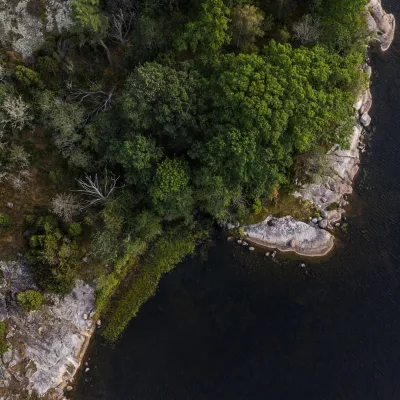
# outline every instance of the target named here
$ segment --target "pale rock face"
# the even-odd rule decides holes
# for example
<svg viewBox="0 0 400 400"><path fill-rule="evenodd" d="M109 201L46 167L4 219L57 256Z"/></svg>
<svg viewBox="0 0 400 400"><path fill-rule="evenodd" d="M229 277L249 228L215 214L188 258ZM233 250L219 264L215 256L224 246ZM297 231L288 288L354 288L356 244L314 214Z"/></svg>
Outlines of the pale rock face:
<svg viewBox="0 0 400 400"><path fill-rule="evenodd" d="M395 25L395 18L392 14L388 14L384 11L382 7L381 0L370 0L366 7L368 12L367 17L367 23L370 30L378 32L379 38L381 45L382 50L385 51L389 48L392 42L394 37Z"/></svg>
<svg viewBox="0 0 400 400"><path fill-rule="evenodd" d="M365 127L367 127L369 126L371 122L371 118L367 112L366 112L361 115L360 120L361 124Z"/></svg>
<svg viewBox="0 0 400 400"><path fill-rule="evenodd" d="M8 373L9 378L0 379L0 398L6 388L11 388L5 393L9 396L13 393L22 393L26 390L34 389L41 395L52 393L52 398L57 399L63 397L62 388L72 381L75 373L79 366L86 346L93 332L95 324L91 319L84 319L82 315L91 313L94 308L94 289L80 280L76 283L71 294L62 297L54 295L45 295L44 302L38 311L25 312L15 303L15 296L19 291L37 288L29 269L23 262L0 262L0 267L4 276L1 281L0 288L0 309L1 319L6 321L10 346L8 355L3 361L2 370Z"/></svg>
<svg viewBox="0 0 400 400"><path fill-rule="evenodd" d="M24 60L28 60L34 50L42 45L44 40L44 34L47 32L60 32L68 29L72 26L71 7L72 0L45 0L45 6L44 8L42 0L0 0L0 43L6 47L18 53Z"/></svg>
<svg viewBox="0 0 400 400"><path fill-rule="evenodd" d="M321 183L315 184L309 184L305 185L295 193L295 197L300 197L311 202L323 210L333 203L341 204L344 195L351 194L353 190L352 185L353 180L359 169L359 155L360 151L358 147L359 142L362 131L362 127L358 122L354 128L353 133L350 139L350 146L348 150L342 150L339 146L335 146L327 153L326 158L327 162L331 165L331 174L322 179ZM341 213L337 214L328 213L328 223L336 222L341 217Z"/></svg>
<svg viewBox="0 0 400 400"><path fill-rule="evenodd" d="M334 236L325 230L300 221L296 221L293 217L289 216L281 218L276 218L269 216L263 221L257 224L244 227L247 236L250 241L259 245L274 248L283 251L292 251L300 255L313 256L322 256L328 253L332 248L334 244Z"/></svg>

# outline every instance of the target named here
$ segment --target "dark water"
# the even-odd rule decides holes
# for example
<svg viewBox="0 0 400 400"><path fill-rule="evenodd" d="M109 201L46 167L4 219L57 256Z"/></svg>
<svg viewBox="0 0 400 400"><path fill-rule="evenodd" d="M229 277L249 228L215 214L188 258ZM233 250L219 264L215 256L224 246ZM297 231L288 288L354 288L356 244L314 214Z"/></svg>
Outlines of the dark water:
<svg viewBox="0 0 400 400"><path fill-rule="evenodd" d="M308 263L308 273L297 266L299 262L281 259L276 263L266 260L261 253L248 253L220 239L208 252L208 261L202 261L200 256L183 263L171 274L162 280L158 294L145 305L136 319L132 321L118 345L113 350L96 341L89 355L90 371L81 375L75 400L200 400L204 399L251 400L264 399L283 400L396 400L400 398L400 43L398 37L389 52L372 54L374 105L372 111L375 130L363 160L349 217L349 229L336 253L327 261ZM383 5L400 20L400 2L386 0Z"/></svg>

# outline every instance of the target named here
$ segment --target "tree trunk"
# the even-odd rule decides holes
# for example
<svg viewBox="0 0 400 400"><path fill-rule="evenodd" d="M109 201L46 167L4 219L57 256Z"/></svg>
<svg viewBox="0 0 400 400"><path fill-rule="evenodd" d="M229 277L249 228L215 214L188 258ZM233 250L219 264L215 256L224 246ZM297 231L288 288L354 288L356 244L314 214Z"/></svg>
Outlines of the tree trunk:
<svg viewBox="0 0 400 400"><path fill-rule="evenodd" d="M113 63L110 51L109 49L102 39L101 40L100 38L99 43L104 49L106 53L109 63L112 68L113 64Z"/></svg>

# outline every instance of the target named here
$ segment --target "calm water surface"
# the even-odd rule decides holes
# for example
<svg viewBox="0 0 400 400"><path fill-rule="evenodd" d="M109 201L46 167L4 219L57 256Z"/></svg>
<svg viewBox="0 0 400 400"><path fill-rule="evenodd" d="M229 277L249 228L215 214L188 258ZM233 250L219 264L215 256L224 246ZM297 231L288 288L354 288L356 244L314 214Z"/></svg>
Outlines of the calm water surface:
<svg viewBox="0 0 400 400"><path fill-rule="evenodd" d="M398 37L389 51L372 55L374 105L371 112L376 130L369 142L368 151L364 156L349 216L349 228L335 254L325 262L308 262L307 271L298 267L299 261L280 259L276 262L265 259L262 253L250 253L223 240L216 240L205 261L201 256L186 261L162 281L158 293L142 309L138 317L131 322L122 339L115 348L105 347L97 338L88 356L90 371L82 374L75 396L75 400L263 400L267 399L280 400L400 400L400 41ZM400 20L400 2L386 0L383 5Z"/></svg>

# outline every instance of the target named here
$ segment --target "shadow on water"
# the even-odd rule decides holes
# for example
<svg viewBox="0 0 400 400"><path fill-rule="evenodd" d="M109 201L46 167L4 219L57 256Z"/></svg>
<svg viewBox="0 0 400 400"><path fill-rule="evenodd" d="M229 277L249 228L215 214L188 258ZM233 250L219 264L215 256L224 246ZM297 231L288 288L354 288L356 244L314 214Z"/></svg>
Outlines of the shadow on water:
<svg viewBox="0 0 400 400"><path fill-rule="evenodd" d="M374 103L372 113L376 130L363 160L347 231L334 255L327 260L316 262L307 261L307 269L298 267L299 260L281 259L274 262L260 253L251 253L223 240L216 240L205 261L198 257L186 261L162 280L158 293L142 309L137 318L133 320L115 348L104 347L97 338L88 357L90 370L82 375L74 399L79 400L126 400L241 399L382 400L400 399L400 131L400 42L398 37L388 53L372 53ZM384 2L384 6L400 19L400 5L394 0Z"/></svg>

